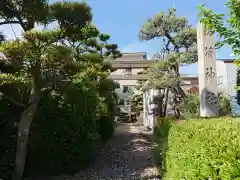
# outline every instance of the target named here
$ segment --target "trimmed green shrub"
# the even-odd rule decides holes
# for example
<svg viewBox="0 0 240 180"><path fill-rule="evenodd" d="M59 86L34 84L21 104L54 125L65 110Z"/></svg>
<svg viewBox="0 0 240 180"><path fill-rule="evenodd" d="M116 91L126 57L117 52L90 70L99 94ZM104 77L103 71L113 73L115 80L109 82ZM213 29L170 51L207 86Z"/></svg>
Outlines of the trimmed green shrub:
<svg viewBox="0 0 240 180"><path fill-rule="evenodd" d="M117 104L118 98L113 94L108 94L104 100L102 110L101 112L106 112L101 115L99 120L97 121L99 129L99 133L101 140L105 141L112 137L114 133L115 128L115 124L114 119L115 121L115 115L119 113L117 109Z"/></svg>
<svg viewBox="0 0 240 180"><path fill-rule="evenodd" d="M7 99L1 99L0 97L0 179L7 180L11 178L12 172L14 168L15 158L16 139L16 135L17 129L16 122L18 122L22 109L22 108L15 105L9 100Z"/></svg>
<svg viewBox="0 0 240 180"><path fill-rule="evenodd" d="M189 120L182 123L170 123L166 128L166 122L164 126L161 123L157 128L157 132L156 137L158 141L162 156L161 168L162 168L164 180L182 180L180 179L193 180L205 179L208 180L229 180L233 179L235 180L240 179L240 134L239 136L240 128L240 124L239 119L231 119L226 118L222 119L194 120ZM165 141L164 148L161 143Z"/></svg>
<svg viewBox="0 0 240 180"><path fill-rule="evenodd" d="M102 116L97 122L99 126L99 133L101 140L105 141L109 139L109 138L113 136L114 132L114 128L115 124L114 125L114 120L110 115L108 116Z"/></svg>
<svg viewBox="0 0 240 180"><path fill-rule="evenodd" d="M188 94L184 100L185 101L181 104L180 108L181 112L185 119L186 118L198 118L200 115L200 107L199 94Z"/></svg>
<svg viewBox="0 0 240 180"><path fill-rule="evenodd" d="M230 115L231 113L231 107L230 102L227 96L223 94L220 94L219 96L220 110L219 112L220 116Z"/></svg>
<svg viewBox="0 0 240 180"><path fill-rule="evenodd" d="M83 91L84 93L79 89L69 87L63 91L59 92L61 96L53 97L49 99L45 98L42 99L40 107L38 110L31 129L31 133L29 137L29 146L28 150L27 167L26 172L46 174L63 173L61 172L70 173L74 172L84 167L88 164L96 143L100 141L97 122L99 119L99 109L98 107L100 102L93 87ZM62 95L65 96L64 101L61 101Z"/></svg>
<svg viewBox="0 0 240 180"><path fill-rule="evenodd" d="M88 166L96 157L104 142L112 136L114 131L114 118L116 97L111 91L107 91L100 97L97 87L90 81L87 81L83 86L68 86L52 93L46 91L43 95L33 121L31 128L28 144L28 150L27 161L25 171L25 176L40 176L70 173L76 172ZM0 99L0 179L10 180L12 171L14 166L16 142L16 124L19 120L22 108L15 106L10 100ZM16 113L11 113L12 110Z"/></svg>

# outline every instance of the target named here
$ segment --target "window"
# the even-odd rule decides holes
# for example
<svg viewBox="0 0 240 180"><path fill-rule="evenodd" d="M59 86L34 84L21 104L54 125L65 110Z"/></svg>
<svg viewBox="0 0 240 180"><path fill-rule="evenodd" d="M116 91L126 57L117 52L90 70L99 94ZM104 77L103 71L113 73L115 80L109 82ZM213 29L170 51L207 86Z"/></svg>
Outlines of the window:
<svg viewBox="0 0 240 180"><path fill-rule="evenodd" d="M129 75L133 74L132 73L132 69L130 68L126 68L128 69L123 69L123 73Z"/></svg>
<svg viewBox="0 0 240 180"><path fill-rule="evenodd" d="M128 90L128 86L123 86L123 93L126 93Z"/></svg>
<svg viewBox="0 0 240 180"><path fill-rule="evenodd" d="M182 85L190 85L191 83L191 81L182 81Z"/></svg>

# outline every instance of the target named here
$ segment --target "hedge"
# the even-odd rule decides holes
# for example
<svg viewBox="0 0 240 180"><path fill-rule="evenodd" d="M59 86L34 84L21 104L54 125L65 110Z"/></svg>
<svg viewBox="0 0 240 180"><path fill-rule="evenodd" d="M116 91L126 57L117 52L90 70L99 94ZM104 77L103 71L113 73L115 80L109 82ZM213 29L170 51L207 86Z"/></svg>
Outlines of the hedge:
<svg viewBox="0 0 240 180"><path fill-rule="evenodd" d="M179 123L173 122L169 120L161 120L156 130L156 138L160 157L159 162L162 174L164 180L179 180L183 179L190 180L197 180L201 179L212 180L229 180L233 179L236 180L240 179L240 119L223 118L209 119L190 120Z"/></svg>
<svg viewBox="0 0 240 180"><path fill-rule="evenodd" d="M61 96L52 98L44 94L36 113L31 128L28 144L28 152L24 177L34 177L39 175L44 177L53 175L75 173L89 166L96 158L105 141L109 139L114 134L114 119L115 101L111 91L105 99L100 97L94 88L89 85L90 88L82 92L78 89L71 88L62 90L61 92L65 97L64 101L58 100ZM10 102L3 99L0 99L0 179L9 180L11 179L11 174L14 166L16 142L16 125L21 115L22 108L18 110L19 107L9 106Z"/></svg>

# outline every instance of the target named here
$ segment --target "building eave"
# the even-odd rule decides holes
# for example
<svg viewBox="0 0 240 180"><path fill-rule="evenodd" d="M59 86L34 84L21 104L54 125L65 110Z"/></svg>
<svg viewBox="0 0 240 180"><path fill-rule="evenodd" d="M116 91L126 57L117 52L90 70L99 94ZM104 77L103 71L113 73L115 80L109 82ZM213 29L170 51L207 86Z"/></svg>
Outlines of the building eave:
<svg viewBox="0 0 240 180"><path fill-rule="evenodd" d="M234 59L217 59L217 61L221 61L225 63L232 63L236 60Z"/></svg>

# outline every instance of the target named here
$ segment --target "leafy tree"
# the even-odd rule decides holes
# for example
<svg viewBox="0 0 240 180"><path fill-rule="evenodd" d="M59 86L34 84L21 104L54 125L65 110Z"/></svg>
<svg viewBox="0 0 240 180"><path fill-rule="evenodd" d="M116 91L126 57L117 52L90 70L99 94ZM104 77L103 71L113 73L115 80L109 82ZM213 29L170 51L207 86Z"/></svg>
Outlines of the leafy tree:
<svg viewBox="0 0 240 180"><path fill-rule="evenodd" d="M8 1L1 2L0 15L3 20L0 25L16 23L21 25L25 32L22 36L22 38L1 44L2 60L5 64L9 63L15 70L11 72L4 71L0 73L0 80L1 85L14 84L19 88L25 89L23 92L28 95L27 102L23 103L24 110L18 125L18 133L15 168L13 180L21 180L24 171L28 140L31 125L39 105L41 99L45 93L50 94L57 97L61 88L68 86L74 86L91 81L99 84L99 95L103 97L102 102L107 106L102 108L107 108L113 117L115 98L112 93L116 85L108 79L109 65L103 62L104 58L109 57L112 59L120 56L117 45L107 43L110 36L99 32L96 27L91 24L92 17L89 6L84 3L59 2L52 4L48 4L47 1L39 0L31 2L23 1ZM56 20L59 26L53 30L35 31L34 28L35 23L44 23L45 25Z"/></svg>
<svg viewBox="0 0 240 180"><path fill-rule="evenodd" d="M77 3L63 2L57 2L53 4L49 4L47 0L36 0L32 1L18 0L5 0L0 2L0 19L2 19L0 25L9 24L19 24L23 29L25 31L31 30L35 25L37 23L43 24L45 25L56 20L62 23L59 25L62 27L76 24L80 25L80 24L84 25L87 22L91 21L92 15L90 12L90 7L85 3L80 3L82 4Z"/></svg>
<svg viewBox="0 0 240 180"><path fill-rule="evenodd" d="M228 9L228 17L224 18L224 14L216 14L210 9L205 8L205 4L198 7L199 11L200 22L204 24L207 28L216 33L217 36L219 40L217 43L217 48L221 48L224 44L228 44L232 49L233 53L237 56L239 56L240 52L240 48L239 47L240 43L239 36L239 26L240 28L239 21L240 16L239 11L239 6L240 2L236 0L228 0L227 4L226 5Z"/></svg>
<svg viewBox="0 0 240 180"><path fill-rule="evenodd" d="M73 63L73 59L71 57L71 50L64 47L60 45L58 46L54 44L58 41L56 34L58 32L39 32L30 31L22 35L25 37L21 40L18 40L6 43L2 45L2 51L6 59L21 69L22 70L15 74L0 73L1 84L7 84L18 83L22 84L28 88L29 92L29 101L25 108L20 120L18 128L18 138L16 160L16 170L15 175L13 179L20 179L24 171L26 152L27 154L27 148L28 136L30 129L31 124L36 110L40 101L41 93L44 89L53 88L56 82L57 83L56 79L66 79L67 72L63 71L66 66Z"/></svg>
<svg viewBox="0 0 240 180"><path fill-rule="evenodd" d="M149 19L141 28L139 34L139 38L146 41L151 40L155 38L161 38L163 41L163 46L161 50L155 55L155 59L159 60L153 65L148 74L149 76L149 81L152 85L160 90L160 93L156 100L158 103L158 112L160 116L165 116L169 97L169 93L171 92L172 101L171 103L175 111L175 115L179 118L180 114L179 106L186 95L185 94L181 87L181 80L179 72L179 66L183 64L187 64L197 62L196 40L196 30L189 25L186 18L176 17L176 9L169 9L166 13L162 12Z"/></svg>
<svg viewBox="0 0 240 180"><path fill-rule="evenodd" d="M240 18L239 8L240 2L236 0L227 0L229 1L225 4L228 10L228 17L224 17L224 14L218 14L214 13L211 9L207 9L204 4L198 7L199 11L200 21L201 22L206 26L206 28L210 29L214 32L215 32L218 37L217 48L221 48L224 44L228 44L231 47L234 54L235 55L239 57L240 53L240 39L239 41L240 33L240 26L239 22ZM237 87L239 87L240 85L239 69L240 65L240 61L238 59L234 61L236 62L235 63L238 67L237 75L236 79ZM240 104L240 92L238 88L237 90L237 103Z"/></svg>

